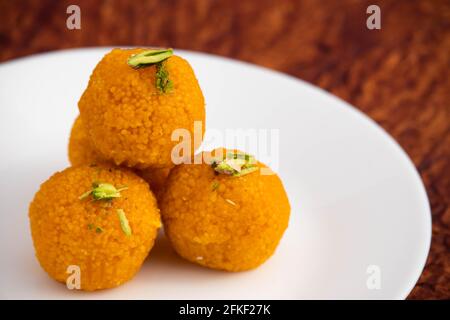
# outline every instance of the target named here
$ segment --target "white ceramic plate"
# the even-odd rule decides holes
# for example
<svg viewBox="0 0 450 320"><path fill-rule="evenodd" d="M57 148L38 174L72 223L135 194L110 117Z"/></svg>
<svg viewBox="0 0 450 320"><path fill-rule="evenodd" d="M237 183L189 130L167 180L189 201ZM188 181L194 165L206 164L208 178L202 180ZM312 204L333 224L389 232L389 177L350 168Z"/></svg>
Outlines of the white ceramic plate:
<svg viewBox="0 0 450 320"><path fill-rule="evenodd" d="M164 237L160 238L135 279L118 288L92 293L70 291L47 276L35 259L28 222L28 206L40 184L55 172L68 166L67 145L71 125L78 112L77 102L88 81L91 72L108 48L70 50L33 56L0 65L0 233L1 237L0 298L69 298L212 299L347 299L401 299L406 297L421 274L429 249L431 234L431 219L428 201L421 181L412 163L396 142L371 120L349 105L325 92L297 79L259 67L210 55L181 51L177 52L190 61L200 81L207 103L207 127L222 130L229 128L279 129L279 172L288 193L292 208L290 224L274 256L258 269L240 273L229 273L210 270L184 261L172 251Z"/></svg>

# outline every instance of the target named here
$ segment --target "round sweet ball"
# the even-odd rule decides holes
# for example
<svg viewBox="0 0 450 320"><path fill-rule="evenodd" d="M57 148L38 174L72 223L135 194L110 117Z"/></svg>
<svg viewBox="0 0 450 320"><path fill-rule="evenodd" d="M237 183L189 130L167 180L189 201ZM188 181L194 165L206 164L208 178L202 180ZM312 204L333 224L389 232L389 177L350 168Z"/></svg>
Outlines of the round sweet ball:
<svg viewBox="0 0 450 320"><path fill-rule="evenodd" d="M78 104L82 120L95 149L106 159L111 159L115 164L142 169L159 167L166 168L172 165L172 150L180 141L172 140L172 133L176 136L184 136L184 132L188 131L193 142L195 137L199 137L191 144L192 152L198 147L203 137L205 117L205 105L203 95L195 75L189 63L181 57L173 55L159 63L149 65L144 67L134 68L127 63L129 58L143 53L146 49L114 49L103 57L92 73L89 83ZM201 133L194 134L195 123L199 129Z"/></svg>
<svg viewBox="0 0 450 320"><path fill-rule="evenodd" d="M160 206L165 232L176 252L182 257L190 261L210 268L231 271L241 271L257 267L267 260L274 252L287 227L290 214L290 206L286 192L278 176L267 167L250 156L238 151L224 150L224 156L217 158L210 163L177 165L170 173L160 200ZM202 158L214 159L211 153L203 153Z"/></svg>
<svg viewBox="0 0 450 320"><path fill-rule="evenodd" d="M74 122L71 132L69 140L68 152L69 160L72 166L89 165L112 163L109 161L103 157L96 151L91 143L84 127L80 116L78 116ZM165 168L149 168L141 170L137 169L133 171L144 179L149 184L152 191L157 197L161 192L172 166Z"/></svg>
<svg viewBox="0 0 450 320"><path fill-rule="evenodd" d="M71 284L88 291L116 287L129 280L137 273L153 245L161 222L155 198L145 181L130 171L106 165L100 166L85 166L71 167L55 174L42 184L29 207L29 217L33 242L37 259L49 276L60 282L67 283L72 271L77 270L80 282Z"/></svg>

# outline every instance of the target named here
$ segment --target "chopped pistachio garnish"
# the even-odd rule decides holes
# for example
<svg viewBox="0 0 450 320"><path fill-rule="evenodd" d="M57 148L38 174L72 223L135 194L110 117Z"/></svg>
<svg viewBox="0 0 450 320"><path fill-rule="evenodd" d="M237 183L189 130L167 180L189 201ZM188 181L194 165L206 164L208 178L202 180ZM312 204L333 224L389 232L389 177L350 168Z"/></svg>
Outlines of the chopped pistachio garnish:
<svg viewBox="0 0 450 320"><path fill-rule="evenodd" d="M212 183L212 191L214 191L218 189L220 185L219 182L215 181Z"/></svg>
<svg viewBox="0 0 450 320"><path fill-rule="evenodd" d="M166 68L165 64L165 60L156 64L157 71L156 76L156 81L155 86L159 89L161 93L166 93L172 90L173 86L173 82L169 79L169 73Z"/></svg>
<svg viewBox="0 0 450 320"><path fill-rule="evenodd" d="M258 170L256 160L253 156L243 153L227 153L223 159L217 159L213 160L212 165L213 169L217 172L223 174L231 175L236 177L245 175Z"/></svg>
<svg viewBox="0 0 450 320"><path fill-rule="evenodd" d="M82 194L78 199L82 200L86 198L90 195L92 195L93 200L111 200L115 198L117 198L121 196L120 191L122 191L128 189L128 187L126 186L122 186L119 188L114 187L112 184L106 183L102 183L94 182L92 185L92 189Z"/></svg>
<svg viewBox="0 0 450 320"><path fill-rule="evenodd" d="M162 93L166 93L170 91L173 87L173 82L169 78L169 73L166 68L165 64L165 60L173 55L173 49L169 48L167 49L154 49L146 50L140 53L136 54L130 56L128 60L128 65L136 69L156 65L156 76L155 85L158 90Z"/></svg>
<svg viewBox="0 0 450 320"><path fill-rule="evenodd" d="M95 231L97 232L95 233L102 233L103 231L104 230L100 227L97 227Z"/></svg>
<svg viewBox="0 0 450 320"><path fill-rule="evenodd" d="M88 229L91 230L95 227L94 226L91 222L89 225L88 223Z"/></svg>
<svg viewBox="0 0 450 320"><path fill-rule="evenodd" d="M258 170L258 167L257 166L254 166L250 167L244 168L238 173L233 174L233 176L237 176L236 177L245 175L253 172Z"/></svg>
<svg viewBox="0 0 450 320"><path fill-rule="evenodd" d="M117 212L120 222L121 228L125 235L127 236L131 236L132 232L132 231L125 213L123 209L118 209Z"/></svg>
<svg viewBox="0 0 450 320"><path fill-rule="evenodd" d="M131 55L128 59L128 65L134 68L140 68L150 66L163 61L173 55L173 49L169 48L167 49L151 49L143 51L140 53Z"/></svg>

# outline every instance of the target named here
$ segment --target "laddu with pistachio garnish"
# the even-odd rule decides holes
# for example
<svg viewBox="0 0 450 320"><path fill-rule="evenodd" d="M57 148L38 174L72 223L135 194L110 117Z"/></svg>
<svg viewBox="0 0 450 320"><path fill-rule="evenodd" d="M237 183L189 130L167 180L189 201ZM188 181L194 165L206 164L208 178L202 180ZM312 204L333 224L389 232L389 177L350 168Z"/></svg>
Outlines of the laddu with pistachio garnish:
<svg viewBox="0 0 450 320"><path fill-rule="evenodd" d="M146 182L130 170L102 164L93 166L85 165L69 168L55 174L42 184L30 205L29 212L31 231L37 259L45 271L55 280L65 283L67 278L67 268L71 265L79 265L81 274L81 289L88 291L115 287L131 279L139 269L153 246L158 230L161 225L159 210L154 196Z"/></svg>
<svg viewBox="0 0 450 320"><path fill-rule="evenodd" d="M72 166L89 165L93 165L105 163L109 162L97 152L91 143L80 117L78 116L75 120L71 130L68 147L68 154L69 160ZM136 169L135 172L149 184L152 191L156 196L158 198L162 190L168 175L173 165L162 168L156 168Z"/></svg>
<svg viewBox="0 0 450 320"><path fill-rule="evenodd" d="M204 130L205 113L204 98L196 77L189 63L181 57L174 55L172 49L114 49L103 57L92 73L89 83L78 104L83 124L94 149L104 158L118 164L141 169L148 168L167 168L172 164L171 155L172 149L180 141L172 141L171 137L174 130L188 130L194 142L194 121L201 121ZM192 145L192 151L200 146ZM198 145L201 139L196 139Z"/></svg>
<svg viewBox="0 0 450 320"><path fill-rule="evenodd" d="M258 161L252 156L236 150L217 149L210 153L202 153L202 159L211 159L210 163L180 165L171 170L163 194L159 201L164 225L164 230L176 252L183 258L206 267L230 271L248 270L259 266L273 254L288 224L290 209L289 201L281 181L268 167Z"/></svg>

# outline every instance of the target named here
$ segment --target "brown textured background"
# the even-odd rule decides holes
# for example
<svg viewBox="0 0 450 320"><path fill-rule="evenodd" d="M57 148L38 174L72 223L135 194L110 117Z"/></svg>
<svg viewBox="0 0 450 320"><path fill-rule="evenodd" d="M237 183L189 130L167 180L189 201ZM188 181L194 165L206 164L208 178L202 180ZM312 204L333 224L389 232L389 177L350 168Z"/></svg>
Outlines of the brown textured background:
<svg viewBox="0 0 450 320"><path fill-rule="evenodd" d="M0 0L0 61L51 50L85 46L115 46L138 45L167 46L213 53L247 61L285 72L315 84L343 98L373 118L397 140L413 160L423 179L430 199L433 217L433 237L431 249L425 270L409 298L414 299L450 299L450 293L450 165L450 0L388 0L384 1L344 0L318 0L276 1L260 0L112 1ZM382 29L370 31L365 27L366 7L371 4L380 5L382 14ZM81 9L81 30L66 30L66 9L69 4L78 4Z"/></svg>

